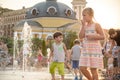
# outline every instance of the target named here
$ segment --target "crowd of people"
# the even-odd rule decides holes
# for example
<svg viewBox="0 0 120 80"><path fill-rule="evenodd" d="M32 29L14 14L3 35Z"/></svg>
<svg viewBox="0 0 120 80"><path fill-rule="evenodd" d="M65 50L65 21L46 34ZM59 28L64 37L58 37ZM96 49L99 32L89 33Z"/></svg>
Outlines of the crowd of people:
<svg viewBox="0 0 120 80"><path fill-rule="evenodd" d="M69 69L73 69L75 77L74 80L82 80L82 77L85 76L87 80L99 80L98 71L98 69L103 69L104 67L103 61L103 57L107 57L107 69L106 67L107 73L105 74L107 74L112 78L109 78L109 80L113 80L113 75L116 74L120 73L120 31L112 29L109 29L108 33L109 37L106 37L102 28L101 25L94 20L94 13L93 9L88 7L83 10L82 15L83 17L81 21L82 26L80 29L79 35L78 39L75 39L73 47L69 50L69 54L68 55L67 50L65 45L63 42L63 34L60 32L56 32L53 34L54 42L52 45L50 56L49 55L48 61L51 61L50 68L49 70L52 78L52 80L55 80L55 70L57 67L58 71L58 72L61 76L61 80L64 80L64 67L66 64L66 62L70 62L70 60L72 64L71 65L72 67L69 66ZM104 42L104 46L103 46L100 41L103 40ZM104 51L104 55L103 53Z"/></svg>
<svg viewBox="0 0 120 80"><path fill-rule="evenodd" d="M104 50L104 56L106 56L108 60L107 61L107 74L109 79L112 80L113 80L114 76L118 74L120 74L120 30L116 30L112 28L110 30L109 28L108 35L109 33L109 38L108 39L105 43L104 48L103 46Z"/></svg>

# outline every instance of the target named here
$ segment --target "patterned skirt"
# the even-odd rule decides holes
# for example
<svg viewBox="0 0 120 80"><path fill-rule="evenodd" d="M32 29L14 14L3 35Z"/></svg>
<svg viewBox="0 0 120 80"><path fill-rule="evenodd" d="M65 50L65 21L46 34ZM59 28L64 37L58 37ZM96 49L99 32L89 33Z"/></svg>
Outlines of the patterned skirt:
<svg viewBox="0 0 120 80"><path fill-rule="evenodd" d="M103 68L103 58L101 45L99 41L87 41L87 40L83 42L83 48L81 50L80 62L79 65L82 66L93 68Z"/></svg>

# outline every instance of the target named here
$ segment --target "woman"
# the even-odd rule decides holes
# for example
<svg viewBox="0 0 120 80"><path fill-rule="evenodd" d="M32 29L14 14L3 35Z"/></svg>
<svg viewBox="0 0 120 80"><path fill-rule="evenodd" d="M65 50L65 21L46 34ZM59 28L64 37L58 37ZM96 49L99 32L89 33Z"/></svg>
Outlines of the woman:
<svg viewBox="0 0 120 80"><path fill-rule="evenodd" d="M91 8L85 8L82 13L83 17L82 21L81 19L82 27L79 34L79 37L82 41L83 39L83 47L81 51L80 63L79 66L80 64L80 69L81 71L88 80L96 80L100 79L98 77L97 68L103 68L103 61L102 50L100 42L100 40L104 40L105 37L104 36L103 30L102 29L100 25L100 24L97 23L93 21L94 13L93 9ZM86 69L89 67L90 69L90 71ZM90 73L91 71L91 75Z"/></svg>

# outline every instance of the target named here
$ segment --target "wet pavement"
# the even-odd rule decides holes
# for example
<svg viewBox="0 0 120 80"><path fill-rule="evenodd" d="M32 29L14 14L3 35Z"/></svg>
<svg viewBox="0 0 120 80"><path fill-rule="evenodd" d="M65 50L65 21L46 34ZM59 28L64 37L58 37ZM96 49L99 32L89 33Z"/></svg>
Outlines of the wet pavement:
<svg viewBox="0 0 120 80"><path fill-rule="evenodd" d="M0 80L51 80L51 76L48 71L48 68L42 68L42 69L38 71L36 70L32 71L34 70L28 71L16 70L8 69L4 71L1 70L0 73ZM74 80L74 76L70 71L69 73L66 69L65 74L66 72L65 76L65 80ZM60 74L59 76L57 72L56 74L56 80L60 80ZM99 77L102 78L98 80L104 80L104 78L103 77ZM83 80L86 80L88 80L84 78L86 77L83 77ZM101 76L101 74L99 71L99 76Z"/></svg>

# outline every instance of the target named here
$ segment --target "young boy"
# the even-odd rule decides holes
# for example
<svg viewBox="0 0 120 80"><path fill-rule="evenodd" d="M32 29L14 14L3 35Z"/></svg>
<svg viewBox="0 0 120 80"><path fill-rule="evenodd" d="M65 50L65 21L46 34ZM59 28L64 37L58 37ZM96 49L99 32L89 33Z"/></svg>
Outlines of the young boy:
<svg viewBox="0 0 120 80"><path fill-rule="evenodd" d="M81 51L80 41L77 39L74 40L74 45L71 50L71 54L72 62L72 68L74 69L75 79L73 80L78 80L78 75L77 75L79 68L79 62ZM80 76L80 80L82 80L82 75L80 71L79 72Z"/></svg>
<svg viewBox="0 0 120 80"><path fill-rule="evenodd" d="M67 53L66 47L64 43L62 42L63 40L63 34L60 32L56 32L53 34L54 42L52 45L52 47L50 55L48 59L48 61L50 61L52 57L52 63L50 65L50 70L49 68L52 78L52 80L55 80L55 69L57 68L59 73L61 76L61 80L64 80L64 66L65 56Z"/></svg>

